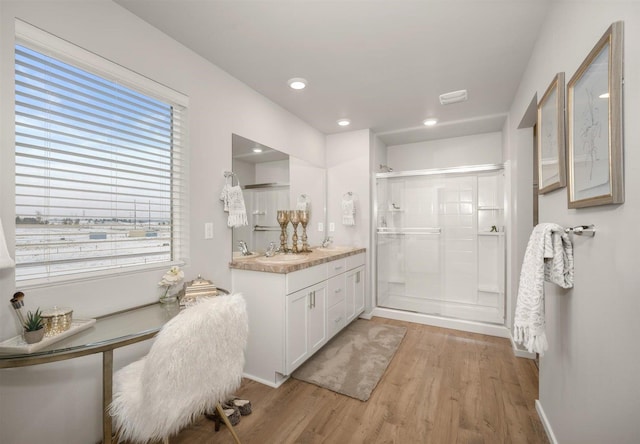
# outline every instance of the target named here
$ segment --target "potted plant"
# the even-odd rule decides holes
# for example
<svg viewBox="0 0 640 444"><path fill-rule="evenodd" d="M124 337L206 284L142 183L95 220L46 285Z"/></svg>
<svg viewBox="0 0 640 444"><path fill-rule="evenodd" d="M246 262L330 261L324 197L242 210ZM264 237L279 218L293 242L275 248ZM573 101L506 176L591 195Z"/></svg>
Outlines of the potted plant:
<svg viewBox="0 0 640 444"><path fill-rule="evenodd" d="M28 311L26 319L24 325L24 337L25 341L29 344L37 343L43 339L45 333L44 324L44 320L41 315L39 307L35 312Z"/></svg>

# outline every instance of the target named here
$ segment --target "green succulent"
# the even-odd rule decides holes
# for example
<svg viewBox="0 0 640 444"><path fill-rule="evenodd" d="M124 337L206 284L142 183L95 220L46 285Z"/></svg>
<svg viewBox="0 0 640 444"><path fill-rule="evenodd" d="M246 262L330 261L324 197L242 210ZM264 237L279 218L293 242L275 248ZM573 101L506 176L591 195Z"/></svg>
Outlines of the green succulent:
<svg viewBox="0 0 640 444"><path fill-rule="evenodd" d="M39 308L34 312L28 311L26 320L24 326L25 331L36 331L44 327L44 319L42 318L40 309Z"/></svg>

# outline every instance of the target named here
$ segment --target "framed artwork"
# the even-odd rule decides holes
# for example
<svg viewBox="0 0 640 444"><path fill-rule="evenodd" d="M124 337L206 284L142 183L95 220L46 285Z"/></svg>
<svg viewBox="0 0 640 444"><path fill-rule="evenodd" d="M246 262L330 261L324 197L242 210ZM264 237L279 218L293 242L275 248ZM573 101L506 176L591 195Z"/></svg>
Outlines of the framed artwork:
<svg viewBox="0 0 640 444"><path fill-rule="evenodd" d="M537 109L537 124L536 129L537 133L538 167L539 194L543 194L566 186L565 145L565 78L564 73L557 73L539 103Z"/></svg>
<svg viewBox="0 0 640 444"><path fill-rule="evenodd" d="M591 51L568 83L567 90L569 187L568 188L568 208L579 208L624 202L623 153L623 115L622 111L623 91L623 22L614 22Z"/></svg>

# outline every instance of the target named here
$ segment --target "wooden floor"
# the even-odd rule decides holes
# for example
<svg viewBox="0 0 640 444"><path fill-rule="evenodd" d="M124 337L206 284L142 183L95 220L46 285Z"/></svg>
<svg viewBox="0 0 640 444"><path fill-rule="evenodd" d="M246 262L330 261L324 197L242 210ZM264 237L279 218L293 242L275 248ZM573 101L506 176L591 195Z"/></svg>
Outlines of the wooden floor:
<svg viewBox="0 0 640 444"><path fill-rule="evenodd" d="M456 443L549 443L534 406L538 391L538 372L533 360L514 357L509 340L505 339L386 319L374 318L371 322L405 325L408 329L406 336L379 384L366 403L291 378L277 390L249 380L244 381L236 395L252 401L253 413L244 417L235 428L243 444L300 443L400 443L404 444L421 443L447 444ZM170 444L233 443L231 436L224 426L216 433L212 422L202 419L170 440Z"/></svg>

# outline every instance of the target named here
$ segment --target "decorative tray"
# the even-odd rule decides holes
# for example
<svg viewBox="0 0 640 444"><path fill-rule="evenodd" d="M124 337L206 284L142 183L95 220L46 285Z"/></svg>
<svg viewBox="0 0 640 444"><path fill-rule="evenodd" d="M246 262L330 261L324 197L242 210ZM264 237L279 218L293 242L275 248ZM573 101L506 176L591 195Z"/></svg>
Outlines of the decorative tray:
<svg viewBox="0 0 640 444"><path fill-rule="evenodd" d="M21 335L13 337L13 338L0 342L0 353L30 353L38 351L46 347L67 337L77 333L90 327L96 323L96 319L73 319L71 325L68 330L50 337L45 337L39 342L32 344L27 344Z"/></svg>

